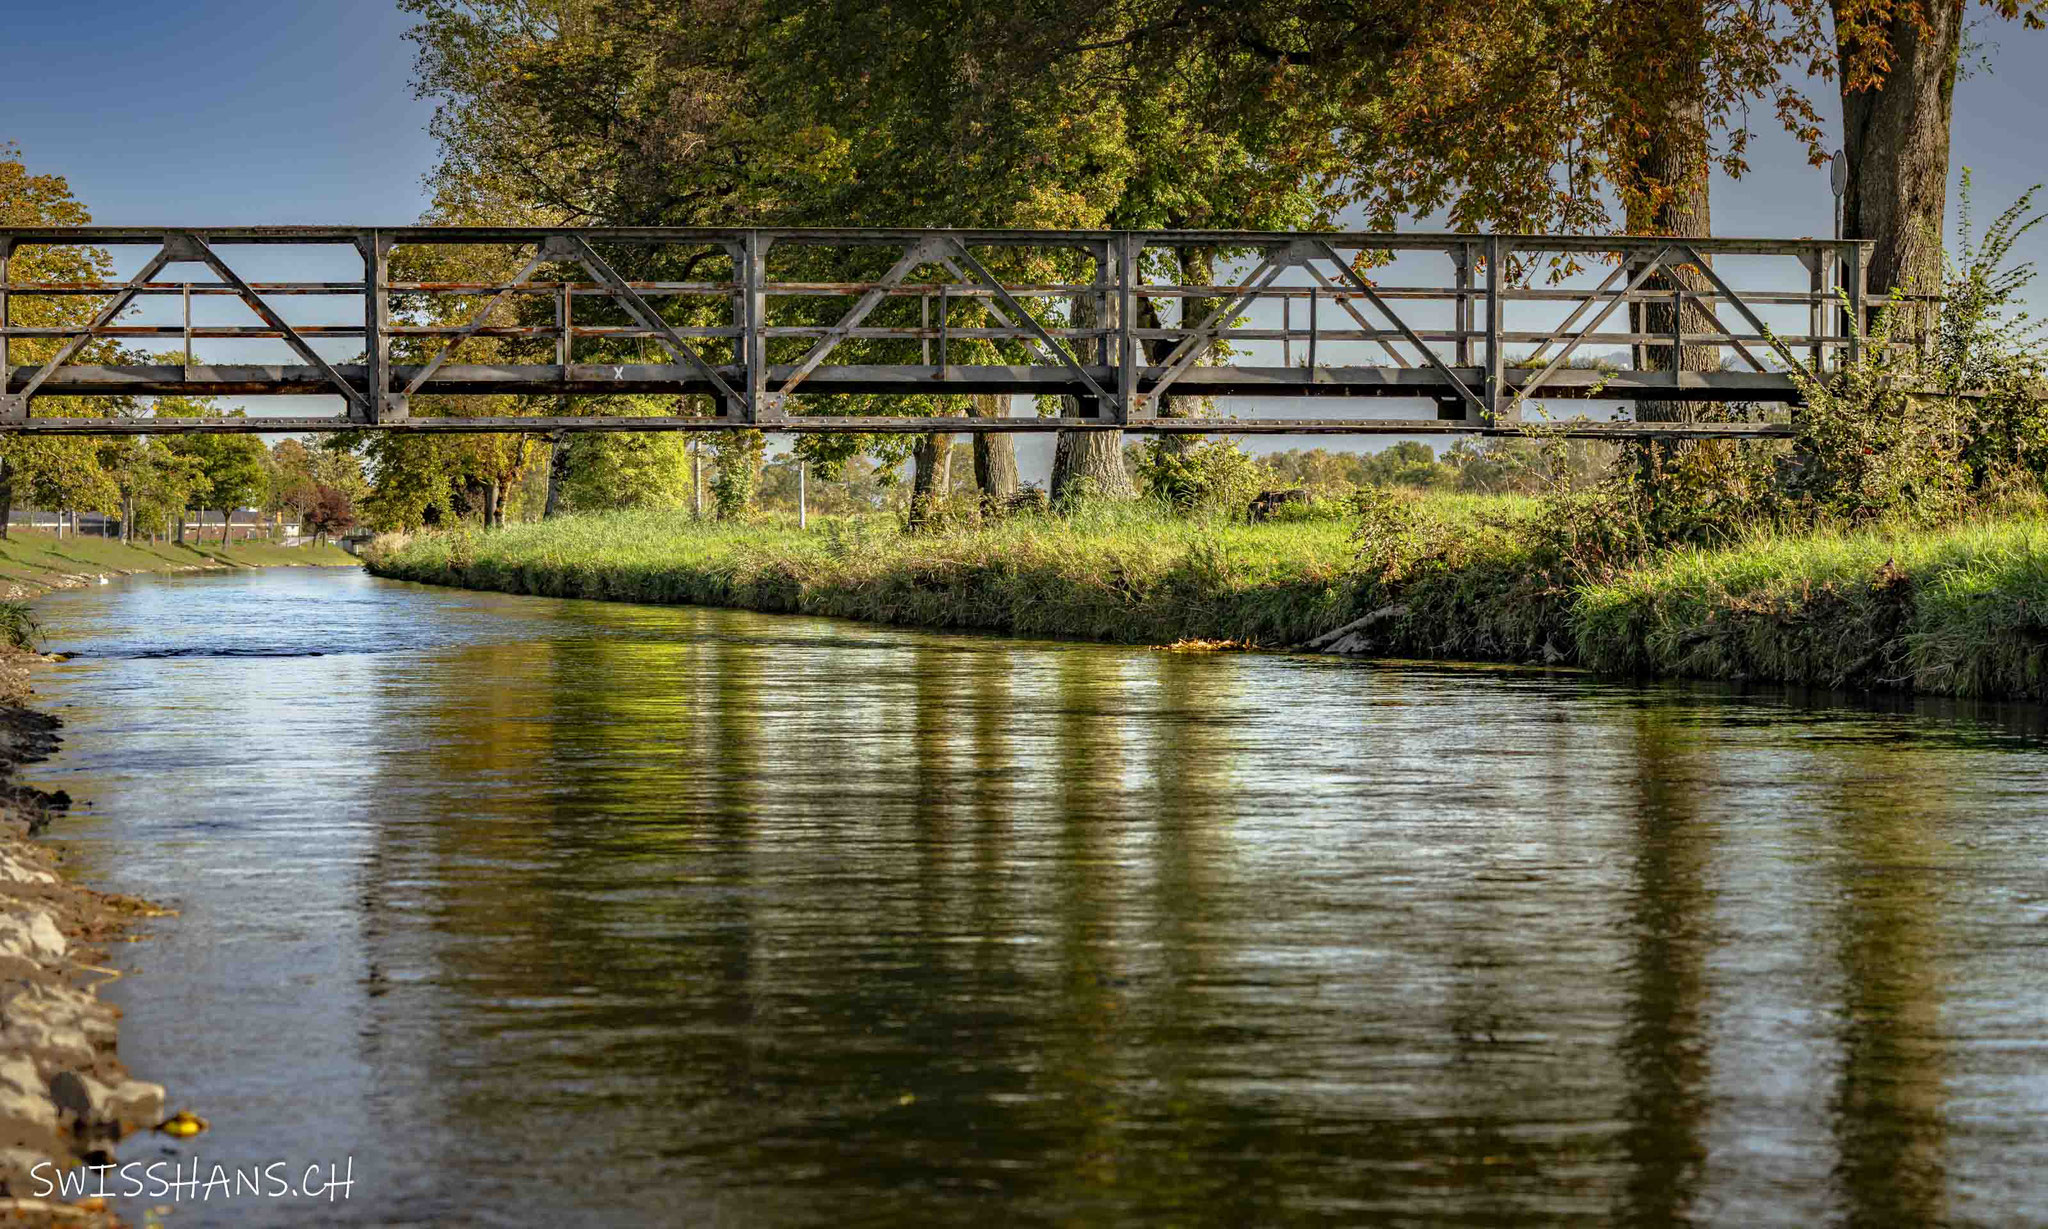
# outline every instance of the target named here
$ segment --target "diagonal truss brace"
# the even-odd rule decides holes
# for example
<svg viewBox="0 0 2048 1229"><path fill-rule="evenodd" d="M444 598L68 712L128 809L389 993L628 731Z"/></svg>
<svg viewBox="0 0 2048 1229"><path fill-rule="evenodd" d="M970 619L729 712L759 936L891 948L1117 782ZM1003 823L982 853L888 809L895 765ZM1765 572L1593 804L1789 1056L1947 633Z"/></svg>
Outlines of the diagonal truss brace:
<svg viewBox="0 0 2048 1229"><path fill-rule="evenodd" d="M651 331L672 355L697 369L713 386L726 405L742 402L743 398L701 354L691 346L579 235L566 234L551 237L543 243L539 256L551 260L573 260L582 265L641 326ZM751 326L759 328L762 322L754 321Z"/></svg>
<svg viewBox="0 0 2048 1229"><path fill-rule="evenodd" d="M977 279L950 256L942 254L937 261L962 285L974 285ZM1043 359L1048 365L1060 363L1060 359L1032 337L1017 338L1018 343L1029 353ZM995 302L982 304L996 326L1006 329L1016 329L1021 327Z"/></svg>
<svg viewBox="0 0 2048 1229"><path fill-rule="evenodd" d="M911 243L901 258L813 345L769 400L771 409L789 397L796 386L809 376L911 272L925 264L936 263L943 259L944 240L925 239Z"/></svg>
<svg viewBox="0 0 2048 1229"><path fill-rule="evenodd" d="M1672 253L1671 246L1662 249L1633 276L1622 290L1614 295L1586 325L1570 337L1556 356L1533 376L1524 381L1517 396L1524 399L1560 368L1583 341L1591 335L1655 273ZM1627 265L1618 265L1605 281L1572 314L1571 319L1606 292L1626 269Z"/></svg>
<svg viewBox="0 0 2048 1229"><path fill-rule="evenodd" d="M1100 403L1115 403L1116 399L1102 387L1071 352L1052 338L1029 311L969 252L964 243L948 235L941 241L952 247L954 253L973 275L972 280L978 281L994 293L999 301L1017 315L1025 327L1032 332L1048 353L1076 374Z"/></svg>
<svg viewBox="0 0 2048 1229"><path fill-rule="evenodd" d="M10 374L0 370L0 420L26 420L30 399L55 370L66 362L115 319L131 304L142 288L175 259L172 240L167 236L163 246L93 318L83 329L68 340L44 363L31 373L22 391L8 396L4 386Z"/></svg>
<svg viewBox="0 0 2048 1229"><path fill-rule="evenodd" d="M173 260L196 260L206 265L224 282L228 283L251 310L282 338L305 363L314 368L337 390L352 409L367 410L369 402L365 394L354 387L330 364L316 353L299 333L282 319L246 282L220 259L203 239L191 234L175 234L166 238L165 250Z"/></svg>
<svg viewBox="0 0 2048 1229"><path fill-rule="evenodd" d="M1217 306L1161 360L1160 373L1151 386L1140 395L1141 399L1156 405L1170 386L1196 364L1217 333L1240 314L1250 302L1264 292L1283 271L1299 257L1294 244L1284 248L1268 252L1265 258L1225 301Z"/></svg>
<svg viewBox="0 0 2048 1229"><path fill-rule="evenodd" d="M1327 241L1317 240L1316 245L1322 256L1331 262L1345 281L1362 294L1391 322L1465 402L1483 416L1489 412L1488 404L1464 382L1415 332Z"/></svg>
<svg viewBox="0 0 2048 1229"><path fill-rule="evenodd" d="M1731 289L1691 245L1684 245L1682 249L1692 264L1698 267L1719 294L1727 299L1757 332L1769 341L1776 352L1792 370L1803 366L1751 309L1738 293ZM1696 306L1714 327L1726 337L1729 344L1758 372L1768 372L1767 368L1720 321L1712 309L1705 302L1696 302Z"/></svg>
<svg viewBox="0 0 2048 1229"><path fill-rule="evenodd" d="M494 311L510 297L516 288L526 283L543 264L548 262L547 244L543 243L515 276L442 347L417 372L407 383L400 396L408 399L420 390L445 363L461 344L475 335L486 323Z"/></svg>

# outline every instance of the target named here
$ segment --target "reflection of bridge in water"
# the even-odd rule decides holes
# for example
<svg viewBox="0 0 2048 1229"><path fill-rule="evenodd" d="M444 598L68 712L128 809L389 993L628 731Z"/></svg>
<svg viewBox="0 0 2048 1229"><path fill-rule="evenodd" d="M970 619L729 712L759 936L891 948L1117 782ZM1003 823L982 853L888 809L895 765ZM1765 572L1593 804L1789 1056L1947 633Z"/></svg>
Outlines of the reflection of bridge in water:
<svg viewBox="0 0 2048 1229"><path fill-rule="evenodd" d="M1033 431L1098 428L1195 433L1504 433L1517 431L1527 397L1661 403L1658 422L1573 421L1561 429L1579 436L1783 435L1800 391L1788 368L1822 368L1859 352L1867 244L1853 241L1352 233L257 227L186 229L90 227L0 230L1 433L161 433L355 430L524 431L754 428L803 432ZM331 417L80 417L41 413L51 397L338 395L345 412ZM1171 397L1432 400L1434 417L1185 418L1171 416ZM1025 394L1068 398L1062 417L946 417L833 412L832 394L883 398L939 394ZM9 259L36 247L83 245L151 253L126 281L57 284L11 281ZM222 254L249 245L297 246L309 267L337 247L361 254L359 281L246 281ZM513 394L563 412L413 417L411 400L441 394ZM571 413L575 398L609 394L697 395L713 415ZM1188 251L1218 254L1243 274L1226 284L1182 285L1161 274ZM91 319L36 327L13 324L21 303L82 297L96 306ZM197 343L282 350L294 362L198 362ZM177 347L176 362L82 362L110 345ZM394 249L401 267L503 270L471 282L394 280ZM248 323L193 322L192 302L241 304ZM165 277L176 266L196 266L203 279Z"/></svg>

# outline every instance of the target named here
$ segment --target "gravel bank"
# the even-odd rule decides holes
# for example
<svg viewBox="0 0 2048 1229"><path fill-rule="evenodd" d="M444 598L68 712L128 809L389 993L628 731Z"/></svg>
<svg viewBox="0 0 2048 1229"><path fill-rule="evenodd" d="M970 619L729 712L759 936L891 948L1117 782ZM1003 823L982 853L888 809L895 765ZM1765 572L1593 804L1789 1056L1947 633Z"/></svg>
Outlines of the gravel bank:
<svg viewBox="0 0 2048 1229"><path fill-rule="evenodd" d="M56 745L58 720L25 707L27 668L20 659L0 661L0 1224L90 1226L116 1223L94 1200L71 1205L50 1197L49 1182L61 1169L108 1160L114 1143L127 1133L149 1127L163 1119L164 1089L128 1076L116 1057L117 1009L97 998L96 986L107 978L102 947L151 909L140 901L92 891L62 878L53 852L32 838L70 805L64 793L47 794L16 780L20 767L46 758Z"/></svg>

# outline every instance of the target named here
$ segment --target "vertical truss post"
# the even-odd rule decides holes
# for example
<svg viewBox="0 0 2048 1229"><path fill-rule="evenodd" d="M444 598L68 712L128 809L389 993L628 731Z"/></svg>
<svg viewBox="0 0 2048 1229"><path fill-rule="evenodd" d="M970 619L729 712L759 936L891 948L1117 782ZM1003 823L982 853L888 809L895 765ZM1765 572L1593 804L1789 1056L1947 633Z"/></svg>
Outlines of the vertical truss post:
<svg viewBox="0 0 2048 1229"><path fill-rule="evenodd" d="M768 363L766 342L767 306L765 259L771 242L757 230L751 229L743 234L739 282L745 305L743 329L745 386L740 404L743 420L750 424L783 417L781 406L771 406L767 387Z"/></svg>
<svg viewBox="0 0 2048 1229"><path fill-rule="evenodd" d="M1459 334L1455 347L1455 363L1461 367L1472 367L1473 350L1469 334L1472 322L1472 305L1470 293L1473 283L1473 245L1468 242L1461 242L1451 249L1455 279L1454 328Z"/></svg>
<svg viewBox="0 0 2048 1229"><path fill-rule="evenodd" d="M1684 283L1677 270L1673 270L1671 342L1671 382L1674 389L1678 388L1682 380L1684 319L1683 310L1686 293Z"/></svg>
<svg viewBox="0 0 2048 1229"><path fill-rule="evenodd" d="M1868 323L1866 312L1868 288L1868 274L1864 246L1861 242L1850 244L1844 255L1845 267L1843 277L1850 308L1849 327L1846 331L1847 362L1852 365L1862 359L1862 343Z"/></svg>
<svg viewBox="0 0 2048 1229"><path fill-rule="evenodd" d="M408 398L390 391L390 337L389 258L392 242L380 230L365 231L358 239L365 264L365 401L360 411L362 419L372 424L389 421L403 421L408 415ZM350 405L350 417L357 417L357 407Z"/></svg>
<svg viewBox="0 0 2048 1229"><path fill-rule="evenodd" d="M1504 294L1506 282L1503 268L1507 254L1507 244L1497 235L1489 235L1485 241L1486 281L1486 350L1487 360L1484 395L1492 425L1508 421L1510 399L1506 385L1506 358L1504 346Z"/></svg>
<svg viewBox="0 0 2048 1229"><path fill-rule="evenodd" d="M1138 314L1137 289L1139 284L1142 241L1130 231L1122 231L1116 237L1118 300L1117 323L1117 385L1118 421L1125 425L1141 412L1137 404L1138 373L1141 366L1142 346L1135 333Z"/></svg>
<svg viewBox="0 0 2048 1229"><path fill-rule="evenodd" d="M1090 250L1094 265L1093 289L1091 293L1096 336L1090 343L1087 362L1108 366L1114 361L1115 347L1111 340L1113 333L1121 334L1121 300L1116 273L1119 262L1114 258L1115 244L1112 239L1105 239L1091 245ZM1120 396L1094 397L1096 418L1121 424L1125 423L1124 403Z"/></svg>
<svg viewBox="0 0 2048 1229"><path fill-rule="evenodd" d="M1319 315L1319 292L1322 286L1319 282L1310 286L1307 306L1308 318L1307 365L1309 382L1314 384L1316 369L1318 365Z"/></svg>
<svg viewBox="0 0 2048 1229"><path fill-rule="evenodd" d="M568 379L573 356L572 337L573 324L572 295L570 284L565 281L558 285L554 308L556 330L555 347L555 363L561 370L561 377L565 383Z"/></svg>
<svg viewBox="0 0 2048 1229"><path fill-rule="evenodd" d="M1817 247L1801 260L1808 265L1810 304L1808 330L1811 339L1808 349L1809 364L1816 375L1823 370L1825 361L1825 342L1826 314L1824 302L1828 257L1824 249Z"/></svg>

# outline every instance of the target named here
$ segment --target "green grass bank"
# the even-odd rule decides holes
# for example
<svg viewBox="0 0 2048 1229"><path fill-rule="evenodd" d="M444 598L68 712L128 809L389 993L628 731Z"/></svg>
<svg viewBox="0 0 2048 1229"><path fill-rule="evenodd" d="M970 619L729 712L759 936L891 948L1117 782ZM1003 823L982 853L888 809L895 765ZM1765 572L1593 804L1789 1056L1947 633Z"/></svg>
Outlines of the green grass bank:
<svg viewBox="0 0 2048 1229"><path fill-rule="evenodd" d="M287 547L264 542L239 542L224 552L219 543L196 545L133 543L85 535L58 537L50 532L15 530L0 543L0 598L21 599L54 589L97 583L98 578L147 572L173 572L267 566L351 566L359 561L332 545Z"/></svg>
<svg viewBox="0 0 2048 1229"><path fill-rule="evenodd" d="M484 533L458 531L379 539L365 556L372 572L391 578L531 595L720 606L854 618L893 624L1153 644L1202 639L1291 648L1323 637L1344 652L1579 666L1617 675L1742 679L1972 696L2048 699L2048 520L2029 516L1948 529L1752 537L1720 550L1675 552L1592 581L1556 577L1514 524L1539 506L1518 498L1433 496L1415 505L1414 537L1433 544L1397 573L1359 567L1354 523L1338 519L1255 525L1181 520L1147 505L1085 508L1070 518L1021 517L990 525L908 537L886 521L832 521L805 533L783 525L707 525L680 513L645 512L578 516Z"/></svg>

